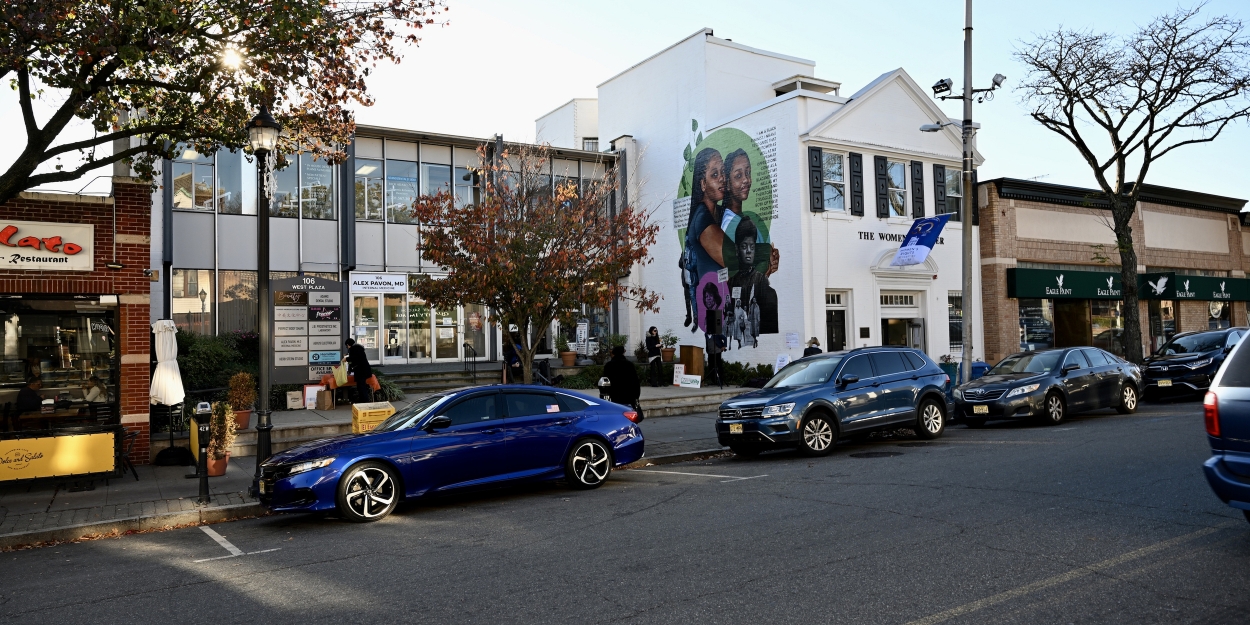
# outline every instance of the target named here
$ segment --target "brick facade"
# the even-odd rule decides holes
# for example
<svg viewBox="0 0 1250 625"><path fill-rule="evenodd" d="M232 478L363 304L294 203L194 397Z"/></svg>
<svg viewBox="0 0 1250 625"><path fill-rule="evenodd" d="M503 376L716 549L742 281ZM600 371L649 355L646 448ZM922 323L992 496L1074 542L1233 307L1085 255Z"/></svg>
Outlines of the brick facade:
<svg viewBox="0 0 1250 625"><path fill-rule="evenodd" d="M97 295L114 294L118 296L117 316L120 354L119 404L123 427L139 433L130 457L137 465L149 462L150 302L150 280L142 273L150 264L151 190L145 182L116 176L113 181L112 197L79 196L56 193L23 193L19 198L0 205L0 218L27 221L92 224L95 228L94 269L89 272L0 270L0 294L48 294ZM114 243L116 247L116 260L125 267L114 271L104 266L114 260ZM114 217L116 221L116 241L114 234Z"/></svg>
<svg viewBox="0 0 1250 625"><path fill-rule="evenodd" d="M1068 215L1078 216L1068 221L1075 227L1087 227L1090 215L1110 220L1109 210L1041 200L1001 198L994 180L979 184L981 254L986 360L992 363L1019 350L1019 301L1007 297L1007 270L1023 262L1087 266L1089 271L1118 272L1119 257L1113 245L1103 246L1089 243L1020 237L1017 228L1016 211L1021 208L1044 210L1060 222ZM1243 255L1243 228L1236 216L1214 211L1155 202L1141 201L1131 223L1140 271L1147 267L1158 267L1223 271L1234 277L1245 277L1245 267L1250 267L1250 256ZM1153 248L1146 246L1146 230L1142 210L1176 215L1228 221L1228 254ZM1207 329L1207 301L1177 301L1177 331ZM1246 325L1247 302L1234 302L1230 316L1232 325ZM1143 341L1148 342L1150 337L1148 303L1143 299L1139 307ZM1070 188L1056 187L1056 196L1072 192ZM1099 256L1109 257L1110 263L1098 261ZM1036 185L1043 196L1046 185Z"/></svg>

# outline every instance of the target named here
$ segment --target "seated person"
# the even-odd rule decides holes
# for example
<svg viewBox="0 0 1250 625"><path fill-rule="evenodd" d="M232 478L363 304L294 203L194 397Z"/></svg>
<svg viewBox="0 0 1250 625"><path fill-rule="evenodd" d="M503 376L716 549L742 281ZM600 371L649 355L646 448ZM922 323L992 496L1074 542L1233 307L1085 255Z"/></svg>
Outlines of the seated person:
<svg viewBox="0 0 1250 625"><path fill-rule="evenodd" d="M37 376L32 376L28 378L26 386L19 390L15 404L15 409L20 413L25 412L40 411L43 399L38 392L42 385L41 381Z"/></svg>
<svg viewBox="0 0 1250 625"><path fill-rule="evenodd" d="M91 376L87 384L84 388L84 401L89 402L97 403L107 401L107 393L102 384L100 379L96 376Z"/></svg>

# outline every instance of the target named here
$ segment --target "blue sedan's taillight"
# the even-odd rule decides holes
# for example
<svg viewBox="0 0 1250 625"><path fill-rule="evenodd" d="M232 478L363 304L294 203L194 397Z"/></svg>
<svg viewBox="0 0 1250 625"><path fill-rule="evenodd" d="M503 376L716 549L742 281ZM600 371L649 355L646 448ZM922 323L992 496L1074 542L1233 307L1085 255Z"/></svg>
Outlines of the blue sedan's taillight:
<svg viewBox="0 0 1250 625"><path fill-rule="evenodd" d="M630 410L623 413L623 416L629 420L634 423L640 422L639 414L635 411Z"/></svg>

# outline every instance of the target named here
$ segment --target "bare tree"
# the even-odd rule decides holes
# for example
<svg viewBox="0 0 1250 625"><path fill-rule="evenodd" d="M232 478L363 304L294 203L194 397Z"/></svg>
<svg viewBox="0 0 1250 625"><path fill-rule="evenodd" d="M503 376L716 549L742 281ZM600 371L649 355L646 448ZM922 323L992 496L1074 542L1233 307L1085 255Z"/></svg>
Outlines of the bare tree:
<svg viewBox="0 0 1250 625"><path fill-rule="evenodd" d="M1029 73L1019 90L1034 119L1072 144L1087 163L1110 205L1112 228L1116 236L1123 287L1124 343L1128 360L1140 363L1143 353L1129 346L1141 345L1137 281L1138 258L1133 247L1131 221L1150 168L1157 160L1184 146L1214 141L1233 121L1250 117L1250 99L1245 91L1250 84L1250 44L1241 21L1227 16L1202 17L1202 5L1160 16L1127 36L1061 29L1022 43L1014 55L1029 67Z"/></svg>

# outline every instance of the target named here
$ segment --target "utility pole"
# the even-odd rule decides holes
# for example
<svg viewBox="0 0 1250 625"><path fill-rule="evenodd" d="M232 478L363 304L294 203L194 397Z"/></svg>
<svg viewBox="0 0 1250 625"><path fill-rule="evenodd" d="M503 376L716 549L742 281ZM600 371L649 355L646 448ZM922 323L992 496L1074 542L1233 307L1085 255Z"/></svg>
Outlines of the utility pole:
<svg viewBox="0 0 1250 625"><path fill-rule="evenodd" d="M972 106L974 93L972 78L972 0L965 0L963 116L962 129L962 186L963 196L961 221L962 229L962 334L961 379L965 384L972 379L973 339L973 219L973 203L978 201L978 192L973 186L973 147Z"/></svg>

